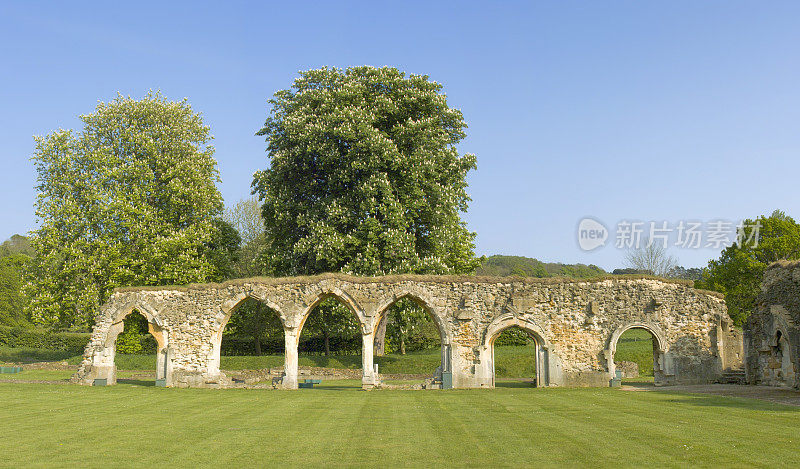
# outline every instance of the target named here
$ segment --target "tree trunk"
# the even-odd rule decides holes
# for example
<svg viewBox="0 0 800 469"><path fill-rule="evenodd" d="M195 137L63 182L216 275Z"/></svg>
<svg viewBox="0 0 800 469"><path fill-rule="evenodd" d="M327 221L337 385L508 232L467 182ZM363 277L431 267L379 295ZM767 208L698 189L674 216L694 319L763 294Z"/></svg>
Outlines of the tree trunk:
<svg viewBox="0 0 800 469"><path fill-rule="evenodd" d="M324 339L324 352L325 356L329 356L330 354L330 348L329 333L327 327L325 327L323 331Z"/></svg>
<svg viewBox="0 0 800 469"><path fill-rule="evenodd" d="M262 351L260 338L257 334L254 338L255 350L257 356L261 356L262 355Z"/></svg>
<svg viewBox="0 0 800 469"><path fill-rule="evenodd" d="M382 316L379 323L374 341L374 356L385 356L385 336L386 334L388 313Z"/></svg>
<svg viewBox="0 0 800 469"><path fill-rule="evenodd" d="M406 353L404 336L401 335L400 340L400 351L401 355L405 355Z"/></svg>

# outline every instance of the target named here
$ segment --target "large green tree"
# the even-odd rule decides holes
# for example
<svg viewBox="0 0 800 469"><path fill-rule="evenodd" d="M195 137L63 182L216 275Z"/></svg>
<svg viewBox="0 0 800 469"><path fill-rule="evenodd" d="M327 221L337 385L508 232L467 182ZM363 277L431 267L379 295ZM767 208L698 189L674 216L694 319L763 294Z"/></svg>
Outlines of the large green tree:
<svg viewBox="0 0 800 469"><path fill-rule="evenodd" d="M477 166L474 154L461 155L455 146L465 137L465 123L461 111L449 107L441 85L422 75L407 75L394 68L364 66L345 69L324 68L302 72L290 89L277 92L270 101L272 111L258 134L267 138L270 168L255 173L253 187L261 200L266 229L265 264L273 274L292 275L339 271L361 275L401 273L464 273L474 271L478 264L473 253L474 237L460 217L468 205L466 174Z"/></svg>
<svg viewBox="0 0 800 469"><path fill-rule="evenodd" d="M467 210L466 174L477 166L474 154L461 155L455 146L465 137L466 124L460 111L449 107L441 86L424 75L408 75L394 68L362 66L345 69L324 68L302 72L291 88L277 92L270 101L272 111L258 134L267 138L270 167L254 175L253 189L260 197L266 230L262 260L267 272L279 275L299 275L339 271L359 275L381 275L397 273L472 273L479 264L474 255L474 237L459 216ZM331 310L321 314L321 327L328 353L328 330L347 330L344 323L329 324L326 318L346 318L348 313ZM419 307L395 306L405 314L419 318L426 315ZM382 354L386 324L384 320L377 336L377 354ZM402 322L395 321L396 334L406 334L405 323L417 323L414 317ZM338 303L332 302L321 307L343 309Z"/></svg>
<svg viewBox="0 0 800 469"><path fill-rule="evenodd" d="M729 314L737 325L743 325L748 315L753 311L763 275L767 266L771 263L783 259L800 259L800 225L784 213L776 210L769 217L761 216L753 220L745 220L737 242L724 249L719 259L709 261L707 269L703 272L701 280L695 282L696 287L724 293Z"/></svg>
<svg viewBox="0 0 800 469"><path fill-rule="evenodd" d="M169 101L159 93L151 92L141 100L119 96L109 103L99 103L94 113L80 117L84 128L78 132L60 130L36 140L36 150L33 158L38 174L36 213L41 225L34 233L32 243L36 252L26 289L31 299L30 312L37 323L58 327L85 327L91 324L97 307L106 300L113 288L122 286L178 284L205 281L219 275L215 257L224 244L216 220L221 217L222 198L215 184L219 178L209 128L186 101Z"/></svg>

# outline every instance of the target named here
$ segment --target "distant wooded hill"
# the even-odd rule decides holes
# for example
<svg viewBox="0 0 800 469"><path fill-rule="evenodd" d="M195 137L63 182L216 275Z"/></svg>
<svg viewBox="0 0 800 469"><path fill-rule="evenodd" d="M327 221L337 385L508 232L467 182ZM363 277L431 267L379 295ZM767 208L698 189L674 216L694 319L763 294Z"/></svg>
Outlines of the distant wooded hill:
<svg viewBox="0 0 800 469"><path fill-rule="evenodd" d="M495 276L510 276L535 277L539 278L552 277L589 278L608 274L605 270L595 265L551 263L542 262L536 259L518 256L494 255L485 258L482 264L476 271L476 275Z"/></svg>

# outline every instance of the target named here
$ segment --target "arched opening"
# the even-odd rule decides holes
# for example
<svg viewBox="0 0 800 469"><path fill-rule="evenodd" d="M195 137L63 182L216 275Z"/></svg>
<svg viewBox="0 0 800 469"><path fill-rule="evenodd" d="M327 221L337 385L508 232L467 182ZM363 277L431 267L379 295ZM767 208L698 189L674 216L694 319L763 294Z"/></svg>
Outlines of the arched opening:
<svg viewBox="0 0 800 469"><path fill-rule="evenodd" d="M517 326L509 326L496 335L492 345L494 373L494 387L503 387L538 386L537 379L537 358L539 354L539 344L534 334Z"/></svg>
<svg viewBox="0 0 800 469"><path fill-rule="evenodd" d="M439 318L424 300L411 294L403 294L394 299L389 305L381 309L375 325L375 362L382 377L383 385L393 387L422 387L428 389L452 388L452 374L448 343Z"/></svg>
<svg viewBox="0 0 800 469"><path fill-rule="evenodd" d="M112 363L112 371L106 379L106 384L115 384L119 382L129 384L153 386L154 385L165 386L170 370L170 358L166 347L164 334L159 327L151 322L146 315L136 309L132 309L111 326L108 339L104 353L107 357L107 362ZM155 374L152 370L155 365Z"/></svg>
<svg viewBox="0 0 800 469"><path fill-rule="evenodd" d="M657 359L658 350L653 335L649 330L642 328L630 328L621 335L617 343L615 358L616 369L622 372L622 378L628 379L637 378L650 379L654 378L654 364Z"/></svg>
<svg viewBox="0 0 800 469"><path fill-rule="evenodd" d="M333 293L327 293L320 296L308 310L299 326L297 348L299 366L325 368L329 369L316 372L300 369L298 377L301 387L305 380L325 380L324 386L361 387L362 374L345 371L362 368L362 349L363 345L360 319L351 302ZM354 381L358 374L358 383Z"/></svg>
<svg viewBox="0 0 800 469"><path fill-rule="evenodd" d="M261 381L268 382L281 375L284 362L285 342L283 325L279 313L263 302L251 297L246 297L237 303L230 311L221 332L221 339L219 347L219 368L235 382L248 382L257 383ZM252 370L268 370L269 376L263 371L256 373Z"/></svg>
<svg viewBox="0 0 800 469"><path fill-rule="evenodd" d="M543 345L541 337L517 319L508 321L502 321L495 327L490 326L487 343L489 355L492 387L518 386L522 383L527 386L532 385L536 387L548 386L547 371L547 352ZM526 380L507 380L509 374L525 374Z"/></svg>
<svg viewBox="0 0 800 469"><path fill-rule="evenodd" d="M790 387L794 386L796 378L790 344L783 333L780 330L776 332L772 354L775 366L774 368L774 378L778 385Z"/></svg>
<svg viewBox="0 0 800 469"><path fill-rule="evenodd" d="M610 339L607 359L609 372L612 379L632 380L646 384L651 382L656 385L665 384L665 374L663 368L663 358L665 350L663 336L656 328L643 324L632 324L621 327L613 333Z"/></svg>

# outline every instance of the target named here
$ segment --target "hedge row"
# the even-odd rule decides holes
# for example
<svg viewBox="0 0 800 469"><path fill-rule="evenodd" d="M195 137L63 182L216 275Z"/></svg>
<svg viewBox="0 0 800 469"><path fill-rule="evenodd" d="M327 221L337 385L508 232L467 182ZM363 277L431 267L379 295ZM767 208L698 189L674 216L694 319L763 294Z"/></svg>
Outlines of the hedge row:
<svg viewBox="0 0 800 469"><path fill-rule="evenodd" d="M254 340L250 337L225 336L222 341L221 348L221 356L245 356L256 355ZM339 355L361 354L361 336L353 337L330 336L329 341L329 347L332 353ZM301 337L298 347L299 353L308 354L324 353L324 337ZM261 340L261 354L266 355L276 355L283 354L285 349L284 337Z"/></svg>
<svg viewBox="0 0 800 469"><path fill-rule="evenodd" d="M77 355L81 355L90 339L90 333L58 333L37 329L29 329L4 326L0 326L0 346L33 348L62 351ZM256 355L254 340L248 337L225 336L222 341L221 354L227 356L241 356ZM347 337L331 336L329 340L329 346L332 353L340 355L356 355L362 352L362 341L360 336L351 336ZM410 337L406 344L406 350L410 352L440 347L439 339L419 335ZM301 337L298 349L302 354L322 354L324 350L324 338L320 336ZM261 341L261 353L265 355L278 355L284 353L284 337L279 337ZM143 350L136 353L155 354L156 345L155 340L148 334L142 334L140 341ZM387 350L391 352L399 348L399 344L394 344L387 336ZM498 345L516 345L509 343L500 344L498 338ZM118 353L125 353L122 349Z"/></svg>
<svg viewBox="0 0 800 469"><path fill-rule="evenodd" d="M82 354L86 345L90 339L90 333L57 333L36 329L29 329L4 326L0 326L0 346L17 347L24 347L64 351L78 355Z"/></svg>
<svg viewBox="0 0 800 469"><path fill-rule="evenodd" d="M250 337L224 336L221 346L221 356L245 356L256 355L254 340ZM362 340L360 336L330 336L329 341L329 347L332 353L338 355L356 355L362 353ZM298 348L300 354L324 354L324 338L320 336L301 336ZM410 337L406 344L406 351L410 352L441 347L440 338L432 338L419 335ZM284 353L285 347L283 336L261 341L261 354L266 355L279 355ZM392 352L399 348L399 344L394 344L387 336L387 351Z"/></svg>

